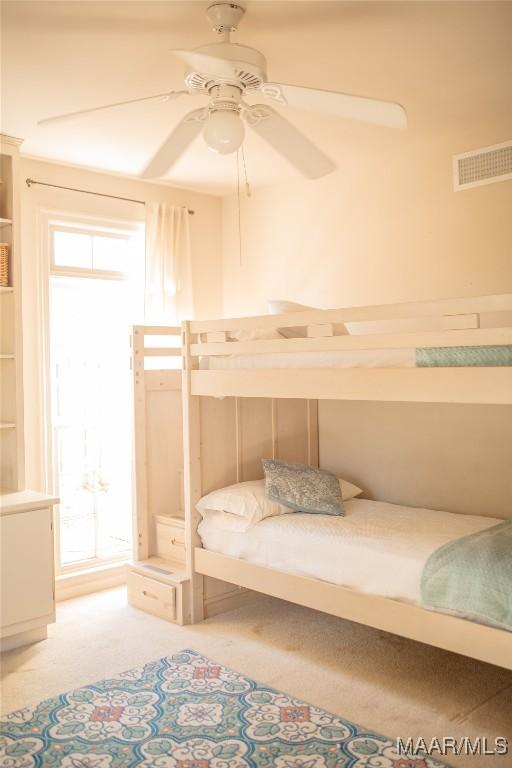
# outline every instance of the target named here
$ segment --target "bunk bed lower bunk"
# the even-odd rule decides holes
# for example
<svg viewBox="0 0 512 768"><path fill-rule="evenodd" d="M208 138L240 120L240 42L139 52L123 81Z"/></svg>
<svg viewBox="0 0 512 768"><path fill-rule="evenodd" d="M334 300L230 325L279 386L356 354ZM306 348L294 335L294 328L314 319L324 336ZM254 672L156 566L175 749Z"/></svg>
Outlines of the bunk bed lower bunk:
<svg viewBox="0 0 512 768"><path fill-rule="evenodd" d="M473 537L502 523L501 519L459 514L355 498L344 503L344 516L320 515L288 511L248 525L241 531L237 515L220 515L215 511L204 510L198 530L204 549L289 573L332 583L362 592L418 605L422 605L422 580L426 564L440 548L469 536Z"/></svg>
<svg viewBox="0 0 512 768"><path fill-rule="evenodd" d="M201 548L195 548L195 568L198 575L219 579L239 586L381 630L512 670L512 638L508 631L389 598L372 595L317 579L284 572L269 566L263 566Z"/></svg>
<svg viewBox="0 0 512 768"><path fill-rule="evenodd" d="M445 512L354 498L345 503L345 516L338 517L288 512L256 522L241 531L236 517L203 510L198 530L203 545L196 550L196 569L201 573L223 579L297 603L498 664L512 669L512 604L505 587L490 580L486 568L497 547L493 546L500 536L501 547L511 546L512 524L499 519ZM485 547L484 535L488 540L482 572L475 571L471 581L458 567L468 554L463 549ZM494 572L496 581L506 569L510 577L510 569L501 559L502 569ZM452 558L451 572L447 574L445 551ZM484 579L471 600L471 587ZM505 524L509 531L498 531Z"/></svg>

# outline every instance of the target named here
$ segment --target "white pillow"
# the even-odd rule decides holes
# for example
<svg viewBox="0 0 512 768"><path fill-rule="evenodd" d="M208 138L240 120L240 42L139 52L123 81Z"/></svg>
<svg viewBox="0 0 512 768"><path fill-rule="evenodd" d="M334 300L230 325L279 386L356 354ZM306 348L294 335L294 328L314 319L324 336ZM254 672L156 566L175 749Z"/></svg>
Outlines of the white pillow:
<svg viewBox="0 0 512 768"><path fill-rule="evenodd" d="M231 341L236 341L240 342L249 341L275 339L283 338L278 330L273 328L267 329L257 328L255 329L242 329L228 332L228 339Z"/></svg>
<svg viewBox="0 0 512 768"><path fill-rule="evenodd" d="M318 309L307 305L303 305L299 303L282 300L267 300L268 310L269 314L279 314L313 310Z"/></svg>
<svg viewBox="0 0 512 768"><path fill-rule="evenodd" d="M204 517L206 513L214 511L226 513L243 518L250 524L258 522L268 517L291 513L289 508L265 497L265 479L256 480L243 482L213 491L200 499L196 506L197 511ZM362 493L362 489L347 481L339 479L342 497L346 501Z"/></svg>
<svg viewBox="0 0 512 768"><path fill-rule="evenodd" d="M284 300L267 300L268 310L270 314L277 314L298 312L318 309L318 308ZM307 332L305 327L298 326L296 327L285 327L277 329L283 338L301 338L306 337ZM333 331L334 335L348 335L348 331L346 327L343 323L338 323L333 325Z"/></svg>
<svg viewBox="0 0 512 768"><path fill-rule="evenodd" d="M347 501L363 493L362 489L346 480L339 478L339 481L343 500Z"/></svg>
<svg viewBox="0 0 512 768"><path fill-rule="evenodd" d="M225 512L244 518L250 523L256 523L267 517L289 513L290 509L265 497L265 480L248 481L232 485L212 492L201 498L195 508L202 514L210 510Z"/></svg>
<svg viewBox="0 0 512 768"><path fill-rule="evenodd" d="M236 533L245 533L251 527L252 523L241 517L227 512L207 509L200 512L205 523L210 523L216 527L214 528Z"/></svg>

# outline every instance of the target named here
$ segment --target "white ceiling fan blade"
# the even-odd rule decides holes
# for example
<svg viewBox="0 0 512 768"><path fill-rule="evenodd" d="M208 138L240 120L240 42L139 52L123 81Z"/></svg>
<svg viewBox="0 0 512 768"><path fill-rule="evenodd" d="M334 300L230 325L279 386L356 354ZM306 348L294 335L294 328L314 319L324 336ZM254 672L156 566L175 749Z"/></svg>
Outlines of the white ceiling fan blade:
<svg viewBox="0 0 512 768"><path fill-rule="evenodd" d="M195 51L191 51L182 49L173 49L171 52L183 61L191 70L210 75L213 77L226 78L231 78L236 77L237 71L242 65L238 62L232 61Z"/></svg>
<svg viewBox="0 0 512 768"><path fill-rule="evenodd" d="M393 128L407 128L407 117L405 109L398 103L330 91L276 83L265 83L259 88L262 93L280 103L306 110L328 114L347 119L360 121Z"/></svg>
<svg viewBox="0 0 512 768"><path fill-rule="evenodd" d="M38 120L37 124L40 125L61 121L81 116L82 115L129 104L154 100L170 100L189 93L188 91L173 91L140 98L117 102L88 109L76 111Z"/></svg>
<svg viewBox="0 0 512 768"><path fill-rule="evenodd" d="M141 175L142 178L158 178L165 175L201 131L208 114L208 108L199 108L187 114L178 124L154 156Z"/></svg>
<svg viewBox="0 0 512 768"><path fill-rule="evenodd" d="M292 124L268 105L258 104L244 109L243 116L252 129L282 155L305 176L312 179L318 178L335 170L336 166L330 159Z"/></svg>

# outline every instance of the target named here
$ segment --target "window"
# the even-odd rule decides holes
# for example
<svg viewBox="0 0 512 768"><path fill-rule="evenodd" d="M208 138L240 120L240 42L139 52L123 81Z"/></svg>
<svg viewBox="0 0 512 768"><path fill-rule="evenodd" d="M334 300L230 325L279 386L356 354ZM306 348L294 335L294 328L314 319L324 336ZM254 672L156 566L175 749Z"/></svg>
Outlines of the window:
<svg viewBox="0 0 512 768"><path fill-rule="evenodd" d="M122 229L53 221L49 231L50 257L49 316L51 400L50 438L53 487L61 501L57 513L57 567L59 572L78 570L127 558L131 551L132 505L132 447L130 350L129 345L130 327L142 317L143 297L143 230L136 227Z"/></svg>
<svg viewBox="0 0 512 768"><path fill-rule="evenodd" d="M129 276L135 267L134 258L133 237L129 236L126 232L113 230L88 230L80 227L56 223L52 223L50 227L51 245L51 271L58 274L73 272L92 273L98 277L101 272L104 276L121 277Z"/></svg>

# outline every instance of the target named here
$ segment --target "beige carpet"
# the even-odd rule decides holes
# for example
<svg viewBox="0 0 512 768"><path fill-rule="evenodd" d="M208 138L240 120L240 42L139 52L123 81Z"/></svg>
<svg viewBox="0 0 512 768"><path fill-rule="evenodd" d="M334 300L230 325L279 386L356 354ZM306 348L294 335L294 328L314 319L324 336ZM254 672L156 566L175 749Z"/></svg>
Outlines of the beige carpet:
<svg viewBox="0 0 512 768"><path fill-rule="evenodd" d="M48 640L24 649L12 651L2 656L2 712L7 712L160 657L182 648L192 648L245 674L391 737L453 737L504 736L510 740L510 755L503 759L488 757L450 757L451 765L489 768L494 765L512 766L512 673L414 642L266 597L246 607L208 620L197 626L180 628L127 606L125 589L116 589L60 603L57 624L50 627Z"/></svg>

